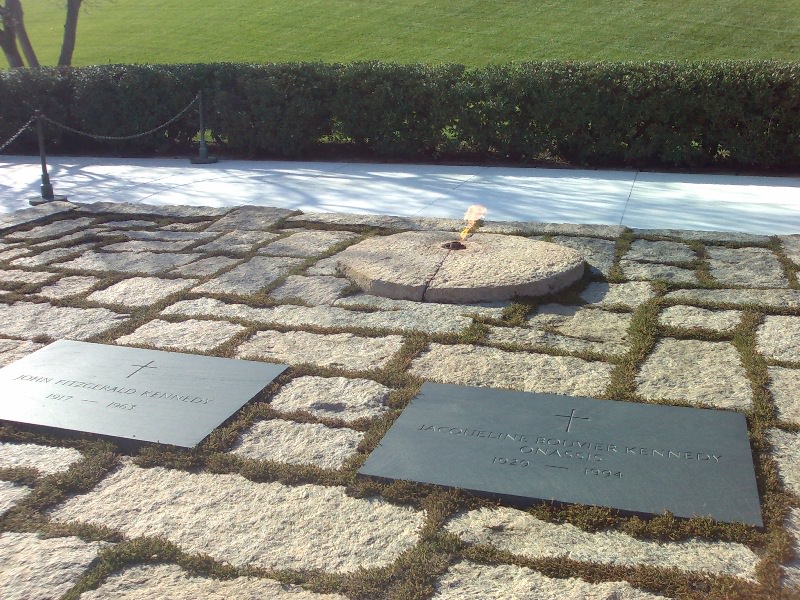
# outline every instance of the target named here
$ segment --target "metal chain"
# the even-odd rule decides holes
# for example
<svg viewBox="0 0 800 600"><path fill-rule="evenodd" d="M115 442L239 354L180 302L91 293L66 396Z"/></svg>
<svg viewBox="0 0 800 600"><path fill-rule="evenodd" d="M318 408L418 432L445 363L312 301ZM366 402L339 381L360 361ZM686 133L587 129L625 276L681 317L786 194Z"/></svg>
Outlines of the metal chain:
<svg viewBox="0 0 800 600"><path fill-rule="evenodd" d="M161 129L166 127L178 119L192 107L198 99L198 95L183 109L173 117L164 123L145 132L124 136L109 136L93 134L76 129L56 121L43 114L41 115L43 119L54 125L76 134L92 138L98 140L128 140L146 136L156 132Z"/></svg>
<svg viewBox="0 0 800 600"><path fill-rule="evenodd" d="M15 134L0 147L0 153L8 146L12 143L36 120L36 116L32 116L26 124L21 127Z"/></svg>

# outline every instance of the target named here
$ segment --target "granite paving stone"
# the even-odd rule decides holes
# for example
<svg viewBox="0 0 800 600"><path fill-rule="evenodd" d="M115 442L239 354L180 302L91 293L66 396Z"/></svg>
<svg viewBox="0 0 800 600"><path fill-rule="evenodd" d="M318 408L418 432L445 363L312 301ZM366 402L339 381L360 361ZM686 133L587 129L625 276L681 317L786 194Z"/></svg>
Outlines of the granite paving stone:
<svg viewBox="0 0 800 600"><path fill-rule="evenodd" d="M227 254L243 254L248 253L278 237L278 234L263 231L253 230L236 230L224 234L216 239L196 248L197 251L209 253L219 252Z"/></svg>
<svg viewBox="0 0 800 600"><path fill-rule="evenodd" d="M595 397L603 393L610 380L611 365L603 362L585 360L578 358L518 352L509 352L497 349L470 345L446 345L433 343L428 350L414 360L410 372L415 375L434 382L469 386L501 388L532 392L552 393Z"/></svg>
<svg viewBox="0 0 800 600"><path fill-rule="evenodd" d="M337 267L338 260L335 256L321 259L306 269L306 274L313 276L341 276Z"/></svg>
<svg viewBox="0 0 800 600"><path fill-rule="evenodd" d="M619 307L634 309L653 298L655 294L650 284L646 282L631 282L618 284L602 282L592 282L580 293L580 297L590 305L606 308Z"/></svg>
<svg viewBox="0 0 800 600"><path fill-rule="evenodd" d="M113 229L136 229L144 227L156 227L157 223L153 221L138 219L129 219L127 220L115 220L103 222L102 225Z"/></svg>
<svg viewBox="0 0 800 600"><path fill-rule="evenodd" d="M795 591L800 590L800 509L796 508L791 508L786 519L785 527L793 539L792 548L795 556L793 560L784 566L784 574L786 587L795 588Z"/></svg>
<svg viewBox="0 0 800 600"><path fill-rule="evenodd" d="M70 448L50 446L28 443L6 443L0 442L0 468L33 468L46 475L67 471L69 467L83 458L82 454L77 450Z"/></svg>
<svg viewBox="0 0 800 600"><path fill-rule="evenodd" d="M270 297L277 301L299 300L311 306L324 305L332 305L339 299L343 292L352 285L346 278L327 276L306 276L292 275L287 278L285 282L270 293Z"/></svg>
<svg viewBox="0 0 800 600"><path fill-rule="evenodd" d="M0 339L0 366L5 366L43 347L43 344L35 343L28 340L18 340Z"/></svg>
<svg viewBox="0 0 800 600"><path fill-rule="evenodd" d="M772 455L778 466L778 472L787 490L796 495L800 495L800 433L787 432L776 428L768 432L769 441L772 446Z"/></svg>
<svg viewBox="0 0 800 600"><path fill-rule="evenodd" d="M642 239L633 241L628 252L622 257L626 260L657 263L686 263L696 260L696 254L687 244L668 241L651 241Z"/></svg>
<svg viewBox="0 0 800 600"><path fill-rule="evenodd" d="M697 284L698 281L694 270L680 267L655 263L645 263L636 261L632 261L623 259L619 262L624 275L627 279L641 281L649 281L662 280L675 283L684 284Z"/></svg>
<svg viewBox="0 0 800 600"><path fill-rule="evenodd" d="M155 205L143 203L136 203L101 201L92 203L75 203L76 212L87 214L103 214L107 213L123 215L142 216L152 216L185 219L201 217L218 217L230 212L230 208L203 206L173 205Z"/></svg>
<svg viewBox="0 0 800 600"><path fill-rule="evenodd" d="M279 223L282 220L295 213L286 209L267 207L243 206L229 211L226 215L218 220L207 228L206 231L259 230L267 230Z"/></svg>
<svg viewBox="0 0 800 600"><path fill-rule="evenodd" d="M348 599L338 594L324 594L311 592L300 586L257 577L242 577L224 580L191 575L176 565L160 564L136 566L110 576L95 590L85 592L80 596L80 600L121 600L125 599L146 600L232 600L344 600Z"/></svg>
<svg viewBox="0 0 800 600"><path fill-rule="evenodd" d="M262 360L287 364L296 364L311 363L319 366L353 370L366 370L384 367L401 348L404 339L396 334L384 337L368 338L346 333L322 335L299 331L283 333L275 331L263 331L257 333L246 342L239 346L236 353L238 358Z"/></svg>
<svg viewBox="0 0 800 600"><path fill-rule="evenodd" d="M765 358L784 361L800 362L800 317L788 316L774 316L768 315L757 329L756 344L758 350Z"/></svg>
<svg viewBox="0 0 800 600"><path fill-rule="evenodd" d="M800 268L800 234L795 234L793 235L781 236L780 240L782 244L783 250L787 257L796 265Z"/></svg>
<svg viewBox="0 0 800 600"><path fill-rule="evenodd" d="M0 250L0 261L9 261L16 258L31 254L31 251L26 247L10 247L6 249Z"/></svg>
<svg viewBox="0 0 800 600"><path fill-rule="evenodd" d="M304 214L290 217L286 220L288 224L311 223L343 227L364 226L380 228L399 229L416 229L410 218L382 215L360 214L328 213L302 213Z"/></svg>
<svg viewBox="0 0 800 600"><path fill-rule="evenodd" d="M0 270L0 283L14 283L35 284L44 282L57 276L56 273L36 271L36 272L17 269L10 269L8 270Z"/></svg>
<svg viewBox="0 0 800 600"><path fill-rule="evenodd" d="M614 239L625 233L626 227L619 225L577 224L565 223L550 223L528 222L523 224L528 234L562 235L577 236L585 236Z"/></svg>
<svg viewBox="0 0 800 600"><path fill-rule="evenodd" d="M55 306L45 303L17 302L11 305L0 304L0 335L31 339L41 336L46 336L56 339L84 340L103 333L123 323L130 316L102 308L91 308L87 309Z"/></svg>
<svg viewBox="0 0 800 600"><path fill-rule="evenodd" d="M332 418L349 422L362 418L373 418L381 416L388 409L385 404L391 391L389 388L369 379L352 379L341 377L304 376L295 379L281 389L271 401L270 406L275 410L285 413L297 411L305 411L319 418Z"/></svg>
<svg viewBox="0 0 800 600"><path fill-rule="evenodd" d="M529 327L546 330L552 330L565 336L580 338L592 341L625 343L628 339L628 333L633 315L626 313L618 313L592 308L587 308L551 303L538 306L535 314L527 319Z"/></svg>
<svg viewBox="0 0 800 600"><path fill-rule="evenodd" d="M29 241L57 237L89 227L93 219L89 218L74 218L56 221L48 224L37 226L25 231L19 231L7 234L6 238L13 241Z"/></svg>
<svg viewBox="0 0 800 600"><path fill-rule="evenodd" d="M88 300L104 304L114 304L129 307L141 307L151 305L173 294L189 288L197 283L197 279L163 279L156 277L131 277L103 289L95 291L87 297Z"/></svg>
<svg viewBox="0 0 800 600"><path fill-rule="evenodd" d="M293 232L289 236L271 243L264 248L260 252L267 255L280 256L308 257L320 255L325 253L338 244L347 240L357 238L358 234L346 231L334 231L324 230L318 231L284 230L280 233Z"/></svg>
<svg viewBox="0 0 800 600"><path fill-rule="evenodd" d="M737 249L722 247L708 247L707 251L711 277L724 285L755 287L788 287L789 282L785 275L781 264L777 257L770 250L763 248L743 248Z"/></svg>
<svg viewBox="0 0 800 600"><path fill-rule="evenodd" d="M0 480L0 517L7 512L30 493L31 488L24 485L18 485L12 482Z"/></svg>
<svg viewBox="0 0 800 600"><path fill-rule="evenodd" d="M318 423L301 423L280 419L257 421L244 432L232 451L234 455L257 460L267 460L290 464L308 464L327 469L339 469L355 452L365 434L346 428L332 428Z"/></svg>
<svg viewBox="0 0 800 600"><path fill-rule="evenodd" d="M245 329L243 326L222 321L212 321L192 319L176 323L156 319L146 323L130 334L121 337L116 340L117 344L130 345L151 346L162 349L169 349L199 352L209 351L230 340Z"/></svg>
<svg viewBox="0 0 800 600"><path fill-rule="evenodd" d="M660 542L636 539L622 532L610 531L588 533L569 523L557 524L540 520L523 511L511 508L502 507L494 509L484 508L463 513L451 519L445 528L469 544L487 544L516 555L535 559L565 557L571 560L623 566L648 566L728 575L748 580L755 580L755 568L759 561L758 557L745 545L728 542L710 542L694 539L677 542Z"/></svg>
<svg viewBox="0 0 800 600"><path fill-rule="evenodd" d="M636 377L636 392L647 400L677 400L697 404L704 404L727 409L746 409L752 405L752 390L739 355L734 346L727 342L711 342L696 340L679 340L671 338L662 338L645 361Z"/></svg>
<svg viewBox="0 0 800 600"><path fill-rule="evenodd" d="M544 348L553 349L577 354L592 353L610 357L618 357L624 355L629 349L626 344L613 341L595 341L562 335L536 329L508 327L490 327L487 336L487 340L490 344L503 345L511 345L530 350L540 350Z"/></svg>
<svg viewBox="0 0 800 600"><path fill-rule="evenodd" d="M411 312L425 315L433 319L455 316L466 316L497 319L502 318L503 310L509 303L505 302L482 304L451 304L431 302L420 303L415 301L394 299L366 294L356 294L339 299L335 302L335 306L344 307L364 307L386 311Z"/></svg>
<svg viewBox="0 0 800 600"><path fill-rule="evenodd" d="M130 252L134 253L145 252L179 252L195 243L192 241L171 241L149 240L133 240L124 242L114 243L103 246L103 251L112 252Z"/></svg>
<svg viewBox="0 0 800 600"><path fill-rule="evenodd" d="M800 389L800 369L791 369L779 367L768 367L770 383L769 387L775 402L777 410L777 417L782 420L800 424Z"/></svg>
<svg viewBox="0 0 800 600"><path fill-rule="evenodd" d="M187 223L171 223L158 228L165 231L180 231L197 232L203 230L210 225L214 221L208 220L203 220L201 221L194 221Z"/></svg>
<svg viewBox="0 0 800 600"><path fill-rule="evenodd" d="M211 256L213 257L203 258L174 269L169 273L192 277L204 277L215 274L221 271L241 262L241 259L230 258L219 256Z"/></svg>
<svg viewBox="0 0 800 600"><path fill-rule="evenodd" d="M670 292L665 295L665 300L706 305L762 306L770 310L789 308L800 308L800 291L796 290L766 289L762 290L750 289L687 289Z"/></svg>
<svg viewBox="0 0 800 600"><path fill-rule="evenodd" d="M93 227L84 229L71 233L43 240L36 243L28 244L28 248L39 250L50 248L57 246L63 246L67 244L76 243L89 238L100 236L107 230L103 227Z"/></svg>
<svg viewBox="0 0 800 600"><path fill-rule="evenodd" d="M164 228L153 230L130 230L119 232L109 232L108 235L122 235L126 237L130 240L151 241L196 242L203 240L208 240L219 236L219 233L208 232L176 231Z"/></svg>
<svg viewBox="0 0 800 600"><path fill-rule="evenodd" d="M93 288L101 280L93 276L67 276L61 278L52 284L44 287L39 291L38 295L50 299L62 299L77 296L83 294Z"/></svg>
<svg viewBox="0 0 800 600"><path fill-rule="evenodd" d="M584 237L555 236L552 241L557 244L565 246L576 250L583 255L592 272L600 274L604 276L608 276L615 259L615 242L612 240Z"/></svg>
<svg viewBox="0 0 800 600"><path fill-rule="evenodd" d="M22 257L11 261L12 265L18 267L34 267L48 265L62 260L73 255L79 254L93 247L95 245L90 243L63 248L55 248L41 252L35 255Z"/></svg>
<svg viewBox="0 0 800 600"><path fill-rule="evenodd" d="M671 229L633 229L634 234L644 236L650 236L678 238L687 241L695 241L715 243L729 243L759 245L764 245L770 242L770 236L731 231L720 232L712 231Z"/></svg>
<svg viewBox="0 0 800 600"><path fill-rule="evenodd" d="M578 578L557 579L548 577L528 568L514 565L486 565L464 560L455 564L437 581L433 600L460 600L466 598L494 598L506 600L558 600L565 599L598 600L666 600L665 597L648 593L632 587L629 583L621 581L597 583L590 583Z"/></svg>
<svg viewBox="0 0 800 600"><path fill-rule="evenodd" d="M659 315L659 325L678 328L708 330L718 333L729 333L741 323L742 311L732 310L712 310L682 305L676 305L665 308Z"/></svg>
<svg viewBox="0 0 800 600"><path fill-rule="evenodd" d="M136 274L156 274L165 272L188 263L202 256L198 254L184 253L123 252L107 252L89 251L72 260L58 264L58 268L65 269L110 272L120 272Z"/></svg>
<svg viewBox="0 0 800 600"><path fill-rule="evenodd" d="M75 536L45 539L34 533L2 532L0 536L0 597L4 600L50 600L60 597L74 585L82 574L96 558L100 550L109 546L107 542L85 542Z"/></svg>
<svg viewBox="0 0 800 600"><path fill-rule="evenodd" d="M265 288L279 278L287 274L303 262L302 258L256 256L250 260L215 278L193 289L196 293L207 293L230 294L242 296L254 294Z"/></svg>
<svg viewBox="0 0 800 600"><path fill-rule="evenodd" d="M359 499L348 497L345 488L310 484L290 486L279 483L257 483L235 474L192 473L157 467L144 469L126 463L97 485L91 492L71 498L50 513L55 522L77 521L112 528L131 538L142 536L164 537L190 553L202 553L233 565L281 569L317 569L328 572L341 573L385 566L416 544L425 513L408 507L392 505L378 498Z"/></svg>
<svg viewBox="0 0 800 600"><path fill-rule="evenodd" d="M12 213L0 215L0 233L4 233L12 228L42 220L54 215L65 213L75 210L76 205L66 201L54 201L23 209L18 210Z"/></svg>

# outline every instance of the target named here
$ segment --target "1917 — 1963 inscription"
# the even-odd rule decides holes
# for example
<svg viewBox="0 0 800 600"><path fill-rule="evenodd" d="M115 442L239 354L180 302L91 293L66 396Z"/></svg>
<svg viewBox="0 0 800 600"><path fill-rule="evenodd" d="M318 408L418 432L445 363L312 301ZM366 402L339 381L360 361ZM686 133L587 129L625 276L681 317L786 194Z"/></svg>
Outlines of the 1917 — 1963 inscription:
<svg viewBox="0 0 800 600"><path fill-rule="evenodd" d="M156 442L192 447L262 390L287 367L282 365L73 341L59 340L0 370L0 419L141 441Z"/></svg>
<svg viewBox="0 0 800 600"><path fill-rule="evenodd" d="M393 425L359 471L359 475L391 480L401 479L458 488L524 505L541 500L604 506L640 514L659 514L668 511L679 517L706 516L716 520L763 526L745 418L736 412L622 402L426 383Z"/></svg>

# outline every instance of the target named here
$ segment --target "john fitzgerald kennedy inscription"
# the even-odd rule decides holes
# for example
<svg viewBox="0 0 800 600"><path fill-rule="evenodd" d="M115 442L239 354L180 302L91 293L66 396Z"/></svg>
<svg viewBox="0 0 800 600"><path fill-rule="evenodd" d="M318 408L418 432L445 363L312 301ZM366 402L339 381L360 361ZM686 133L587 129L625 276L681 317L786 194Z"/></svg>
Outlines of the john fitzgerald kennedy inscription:
<svg viewBox="0 0 800 600"><path fill-rule="evenodd" d="M605 506L640 514L659 514L668 511L679 517L706 516L716 520L762 526L759 500L744 415L735 412L632 403L426 383L387 433L358 474L392 480L408 480L463 489L523 505L542 500Z"/></svg>
<svg viewBox="0 0 800 600"><path fill-rule="evenodd" d="M0 370L0 419L142 441L166 443L186 447L193 447L243 405L254 397L287 367L283 365L62 340L53 343Z"/></svg>

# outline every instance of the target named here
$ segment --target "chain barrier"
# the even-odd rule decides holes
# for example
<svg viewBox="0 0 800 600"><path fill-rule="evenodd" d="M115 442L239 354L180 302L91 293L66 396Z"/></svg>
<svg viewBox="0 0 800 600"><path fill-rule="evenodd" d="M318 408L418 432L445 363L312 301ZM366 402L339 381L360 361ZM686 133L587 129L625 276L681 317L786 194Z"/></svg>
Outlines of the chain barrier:
<svg viewBox="0 0 800 600"><path fill-rule="evenodd" d="M125 140L129 140L150 135L166 127L181 117L198 101L199 93L188 105L172 118L158 126L144 132L125 136L108 136L88 133L74 128L54 120L43 114L41 115L42 119L54 125L76 134L98 140L118 141Z"/></svg>
<svg viewBox="0 0 800 600"><path fill-rule="evenodd" d="M0 145L0 153L8 146L16 140L36 119L38 117L34 116L29 119L29 120L26 124L21 127L11 138L4 143L5 144Z"/></svg>

